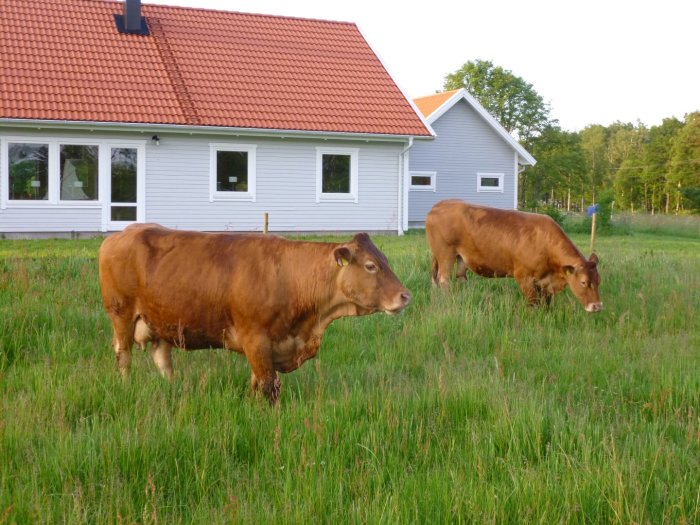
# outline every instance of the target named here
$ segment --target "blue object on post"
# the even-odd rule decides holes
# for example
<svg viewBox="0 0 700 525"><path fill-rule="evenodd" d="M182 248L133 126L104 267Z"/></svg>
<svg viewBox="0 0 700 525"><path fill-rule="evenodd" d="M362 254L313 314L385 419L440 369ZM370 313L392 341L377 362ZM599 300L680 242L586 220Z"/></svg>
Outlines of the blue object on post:
<svg viewBox="0 0 700 525"><path fill-rule="evenodd" d="M599 206L598 204L593 204L587 208L587 214L590 218L591 217L598 212Z"/></svg>

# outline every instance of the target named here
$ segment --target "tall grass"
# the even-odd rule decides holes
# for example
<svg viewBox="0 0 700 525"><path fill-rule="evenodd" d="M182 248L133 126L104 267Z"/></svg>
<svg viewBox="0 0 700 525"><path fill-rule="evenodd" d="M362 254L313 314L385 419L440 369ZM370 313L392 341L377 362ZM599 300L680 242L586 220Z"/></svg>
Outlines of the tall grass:
<svg viewBox="0 0 700 525"><path fill-rule="evenodd" d="M136 352L130 381L119 381L110 344L110 326L100 304L95 257L99 241L0 241L0 524L12 523L494 523L700 523L700 239L643 234L601 237L598 242L604 312L587 315L568 291L556 296L550 309L529 309L514 282L471 277L446 293L430 287L429 251L420 231L401 238L374 236L375 243L387 254L396 273L414 293L414 302L399 318L380 315L336 321L327 332L318 358L284 377L280 408L274 409L248 392L249 371L244 358L218 350L174 354L176 375L172 385L161 380L147 355ZM585 251L586 236L573 236Z"/></svg>

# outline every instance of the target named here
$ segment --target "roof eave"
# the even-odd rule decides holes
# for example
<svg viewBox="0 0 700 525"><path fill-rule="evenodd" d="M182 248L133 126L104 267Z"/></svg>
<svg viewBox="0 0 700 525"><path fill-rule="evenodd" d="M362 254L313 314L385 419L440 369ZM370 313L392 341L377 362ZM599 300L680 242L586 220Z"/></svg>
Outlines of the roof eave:
<svg viewBox="0 0 700 525"><path fill-rule="evenodd" d="M201 126L147 123L125 123L90 121L49 120L35 119L0 118L0 124L15 127L62 129L74 129L94 131L98 129L104 131L165 132L192 134L247 135L251 136L285 138L317 138L341 140L348 140L405 141L411 137L419 139L431 139L435 136L427 135L347 132L325 131L293 130L212 126Z"/></svg>

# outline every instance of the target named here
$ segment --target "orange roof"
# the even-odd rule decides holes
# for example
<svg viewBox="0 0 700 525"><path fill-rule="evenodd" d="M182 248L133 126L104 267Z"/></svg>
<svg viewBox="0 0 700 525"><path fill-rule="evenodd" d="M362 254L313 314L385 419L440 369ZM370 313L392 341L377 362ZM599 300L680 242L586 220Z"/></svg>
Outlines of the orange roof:
<svg viewBox="0 0 700 525"><path fill-rule="evenodd" d="M455 90L439 93L414 99L414 102L417 107L426 118L428 117L448 100L456 93L461 90Z"/></svg>
<svg viewBox="0 0 700 525"><path fill-rule="evenodd" d="M237 127L262 129L427 136L431 134L360 33L355 24L189 8L146 5L141 9L151 32L148 36L122 34L117 31L113 15L123 13L123 2L100 0L1 0L0 15L0 118Z"/></svg>

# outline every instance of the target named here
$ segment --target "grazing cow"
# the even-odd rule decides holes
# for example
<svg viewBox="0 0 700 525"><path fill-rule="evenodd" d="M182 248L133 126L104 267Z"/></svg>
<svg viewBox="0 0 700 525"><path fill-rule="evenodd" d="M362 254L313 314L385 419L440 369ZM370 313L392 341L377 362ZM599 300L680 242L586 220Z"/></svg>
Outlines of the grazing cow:
<svg viewBox="0 0 700 525"><path fill-rule="evenodd" d="M138 224L110 236L103 243L99 252L99 276L103 303L113 324L113 342L118 368L123 375L127 375L134 341L144 349L150 342L152 356L162 375L172 378L171 347L187 349L225 348L244 354L252 370L251 383L253 390L260 389L272 404L278 400L280 384L277 372L291 372L317 353L325 330L332 321L341 317L365 315L382 311L392 315L401 311L410 303L411 294L393 273L385 256L363 232L346 243L301 242L268 235L176 231L156 225Z"/></svg>
<svg viewBox="0 0 700 525"><path fill-rule="evenodd" d="M597 269L598 257L593 253L587 261L557 223L545 215L498 209L468 204L460 200L446 200L437 203L426 216L426 235L433 255L432 274L433 282L445 287L456 261L458 278L465 278L466 268L483 277L514 277L530 304L545 303L549 305L553 295L563 290L567 284L587 312L597 312L603 309L598 292L600 278Z"/></svg>

